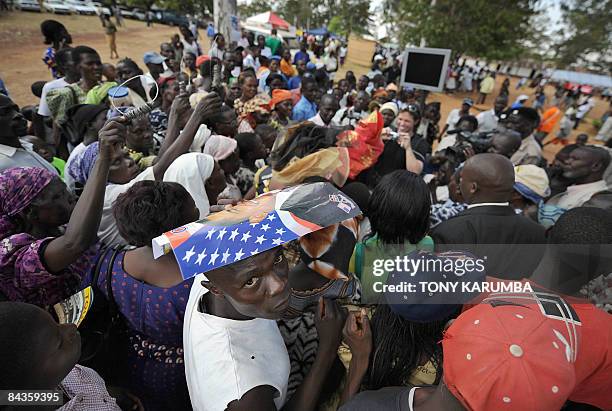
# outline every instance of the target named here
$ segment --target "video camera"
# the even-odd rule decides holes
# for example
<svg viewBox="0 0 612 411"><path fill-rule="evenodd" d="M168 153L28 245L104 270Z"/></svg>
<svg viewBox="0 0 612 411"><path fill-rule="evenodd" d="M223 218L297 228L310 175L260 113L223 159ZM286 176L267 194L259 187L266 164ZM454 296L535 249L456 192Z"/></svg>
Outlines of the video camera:
<svg viewBox="0 0 612 411"><path fill-rule="evenodd" d="M363 113L361 112L356 113L352 110L348 109L347 108L341 118L341 121L345 119L347 119L357 121L361 120L362 118Z"/></svg>
<svg viewBox="0 0 612 411"><path fill-rule="evenodd" d="M457 135L456 141L454 145L446 148L446 157L452 158L458 165L466 160L464 150L467 148L472 148L476 154L485 153L487 152L491 145L491 137L494 133L494 131L484 132L473 132L458 130L453 130L447 133Z"/></svg>

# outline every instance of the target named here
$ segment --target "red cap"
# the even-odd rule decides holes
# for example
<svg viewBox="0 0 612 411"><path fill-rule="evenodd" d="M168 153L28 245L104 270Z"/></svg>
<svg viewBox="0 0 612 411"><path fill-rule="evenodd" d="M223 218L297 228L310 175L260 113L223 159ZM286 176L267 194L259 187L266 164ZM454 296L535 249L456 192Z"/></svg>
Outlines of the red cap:
<svg viewBox="0 0 612 411"><path fill-rule="evenodd" d="M574 388L576 378L573 364L566 354L566 346L555 331L552 322L540 313L529 308L516 305L498 305L480 304L460 315L447 330L442 343L444 356L444 381L449 390L467 409L475 411L498 410L545 411L559 411Z"/></svg>
<svg viewBox="0 0 612 411"><path fill-rule="evenodd" d="M206 61L210 60L211 58L210 56L206 55L201 55L197 57L196 62L196 67L198 67Z"/></svg>

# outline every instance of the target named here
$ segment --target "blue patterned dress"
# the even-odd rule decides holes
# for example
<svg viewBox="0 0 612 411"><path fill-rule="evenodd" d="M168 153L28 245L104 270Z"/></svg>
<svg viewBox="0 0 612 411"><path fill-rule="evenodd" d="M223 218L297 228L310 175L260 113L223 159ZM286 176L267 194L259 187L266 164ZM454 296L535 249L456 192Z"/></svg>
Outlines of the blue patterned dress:
<svg viewBox="0 0 612 411"><path fill-rule="evenodd" d="M130 276L123 268L125 251L121 251L117 255L112 268L112 289L114 298L118 308L125 320L128 328L128 340L121 350L127 357L121 373L129 389L140 398L146 410L178 410L191 409L190 401L185 376L183 350L183 323L185 311L193 279L189 280L170 288L161 288L147 284ZM107 274L112 252L107 252L102 261L97 287L107 297Z"/></svg>

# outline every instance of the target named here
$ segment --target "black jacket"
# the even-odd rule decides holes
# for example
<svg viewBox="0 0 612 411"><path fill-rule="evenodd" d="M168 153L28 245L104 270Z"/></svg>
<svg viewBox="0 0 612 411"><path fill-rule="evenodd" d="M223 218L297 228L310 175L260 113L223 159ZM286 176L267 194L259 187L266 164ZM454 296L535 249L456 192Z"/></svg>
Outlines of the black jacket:
<svg viewBox="0 0 612 411"><path fill-rule="evenodd" d="M518 279L530 277L537 266L543 254L546 241L544 227L521 215L517 215L511 206L479 206L467 210L437 226L432 234L437 250L462 250L469 251L486 260L487 275L494 277L506 279Z"/></svg>

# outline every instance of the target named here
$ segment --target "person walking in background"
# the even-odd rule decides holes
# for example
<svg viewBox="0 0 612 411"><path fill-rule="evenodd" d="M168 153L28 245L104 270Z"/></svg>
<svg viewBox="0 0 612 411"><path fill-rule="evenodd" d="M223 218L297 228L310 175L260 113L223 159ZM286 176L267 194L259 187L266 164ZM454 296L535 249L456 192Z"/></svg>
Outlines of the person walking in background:
<svg viewBox="0 0 612 411"><path fill-rule="evenodd" d="M344 66L345 61L347 56L348 50L347 44L346 43L342 43L339 50L340 67Z"/></svg>
<svg viewBox="0 0 612 411"><path fill-rule="evenodd" d="M116 41L116 36L117 28L108 15L104 15L104 22L105 32L107 40L110 50L110 59L119 58L117 50Z"/></svg>
<svg viewBox="0 0 612 411"><path fill-rule="evenodd" d="M506 96L507 99L509 95L510 78L507 75L503 82L499 93L499 96Z"/></svg>
<svg viewBox="0 0 612 411"><path fill-rule="evenodd" d="M153 22L153 15L152 11L148 10L145 14L146 18L146 26L148 27L152 27L153 25L152 20Z"/></svg>
<svg viewBox="0 0 612 411"><path fill-rule="evenodd" d="M516 86L516 90L518 90L524 87L524 86L527 82L527 78L526 77L522 77L518 82Z"/></svg>
<svg viewBox="0 0 612 411"><path fill-rule="evenodd" d="M543 114L535 136L536 139L541 145L543 141L559 122L563 116L563 112L556 106L550 106Z"/></svg>
<svg viewBox="0 0 612 411"><path fill-rule="evenodd" d="M455 91L456 87L457 72L454 66L450 66L447 74L446 85L446 93L451 94Z"/></svg>
<svg viewBox="0 0 612 411"><path fill-rule="evenodd" d="M466 92L471 94L473 90L473 74L470 67L465 67L462 71L462 89Z"/></svg>
<svg viewBox="0 0 612 411"><path fill-rule="evenodd" d="M545 95L543 86L539 86L536 90L535 99L533 107L534 108L539 112L543 112L544 110L544 106L546 99L546 95Z"/></svg>
<svg viewBox="0 0 612 411"><path fill-rule="evenodd" d="M213 36L214 38L215 32L214 26L212 22L209 22L207 26L207 37L209 37L209 39L212 39Z"/></svg>
<svg viewBox="0 0 612 411"><path fill-rule="evenodd" d="M493 92L495 85L495 73L487 72L485 76L480 85L480 95L479 99L478 104L484 104L486 100L487 95L491 94Z"/></svg>
<svg viewBox="0 0 612 411"><path fill-rule="evenodd" d="M575 123L573 129L577 129L580 123L586 115L594 106L594 101L593 97L589 97L581 104L579 104L575 117Z"/></svg>

